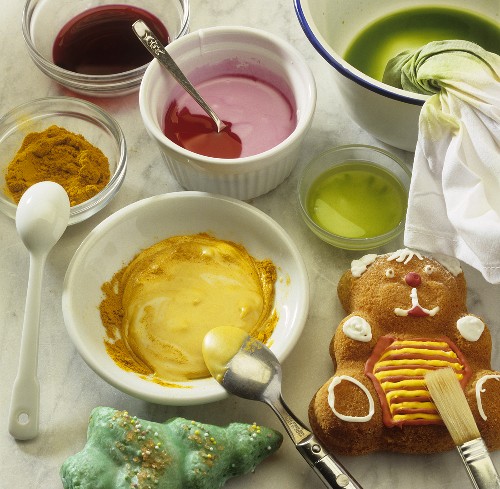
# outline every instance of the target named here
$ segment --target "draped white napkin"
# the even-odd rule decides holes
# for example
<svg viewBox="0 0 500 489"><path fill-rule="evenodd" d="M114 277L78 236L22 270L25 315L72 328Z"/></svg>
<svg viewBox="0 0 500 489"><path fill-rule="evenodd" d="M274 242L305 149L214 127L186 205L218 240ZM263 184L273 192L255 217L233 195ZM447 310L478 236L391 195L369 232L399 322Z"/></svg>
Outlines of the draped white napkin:
<svg viewBox="0 0 500 489"><path fill-rule="evenodd" d="M475 44L464 41L440 41L427 44L419 50L403 52L388 63L384 77L385 82L403 89L432 95L425 103L420 114L418 140L414 160L404 238L405 246L433 253L454 256L480 271L486 280L492 283L500 283L500 56L485 50Z"/></svg>

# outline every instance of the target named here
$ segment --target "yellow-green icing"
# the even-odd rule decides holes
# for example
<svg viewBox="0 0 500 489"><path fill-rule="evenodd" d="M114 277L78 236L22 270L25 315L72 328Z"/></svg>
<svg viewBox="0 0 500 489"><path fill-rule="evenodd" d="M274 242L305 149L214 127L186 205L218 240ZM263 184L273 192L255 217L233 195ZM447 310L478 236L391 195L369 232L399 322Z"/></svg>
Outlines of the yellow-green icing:
<svg viewBox="0 0 500 489"><path fill-rule="evenodd" d="M282 443L282 435L277 431L254 424L235 423L222 427L201 423L178 417L162 423L149 422L130 415L125 411L119 411L105 407L97 407L91 413L87 436L87 442L83 450L65 460L60 471L64 489L220 489L229 478L250 472L265 458L276 451Z"/></svg>

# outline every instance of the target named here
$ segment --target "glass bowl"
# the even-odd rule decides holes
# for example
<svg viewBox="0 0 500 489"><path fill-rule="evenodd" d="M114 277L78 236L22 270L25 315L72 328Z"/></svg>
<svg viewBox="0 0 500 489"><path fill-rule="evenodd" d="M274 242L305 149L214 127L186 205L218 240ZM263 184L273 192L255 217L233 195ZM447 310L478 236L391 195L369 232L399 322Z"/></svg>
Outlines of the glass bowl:
<svg viewBox="0 0 500 489"><path fill-rule="evenodd" d="M404 228L411 173L405 164L393 155L382 149L365 145L347 145L329 149L312 160L303 171L298 183L298 196L300 212L307 226L320 238L331 245L348 250L365 250L382 246L397 237Z"/></svg>
<svg viewBox="0 0 500 489"><path fill-rule="evenodd" d="M83 135L85 139L100 149L108 159L110 170L110 181L98 194L82 203L71 207L69 225L83 221L105 207L118 191L126 174L127 158L125 138L121 129L117 122L101 108L89 102L71 97L49 97L27 102L15 108L3 116L0 120L0 188L0 210L10 217L15 218L17 206L11 197L6 192L6 185L5 176L7 167L19 149L26 135L30 133L43 131L54 124L64 128L71 132Z"/></svg>
<svg viewBox="0 0 500 489"><path fill-rule="evenodd" d="M111 96L124 95L138 89L144 73L149 63L143 65L137 68L114 74L85 74L69 71L54 64L53 59L53 50L54 42L62 28L79 15L97 7L114 6L118 5L122 8L139 8L151 14L162 23L168 32L169 42L187 33L189 28L189 0L126 0L89 0L84 2L71 0L27 0L22 17L22 31L29 54L37 67L45 74L60 84L75 92L95 96ZM108 41L104 35L102 41L103 45ZM144 49L137 40L139 46Z"/></svg>

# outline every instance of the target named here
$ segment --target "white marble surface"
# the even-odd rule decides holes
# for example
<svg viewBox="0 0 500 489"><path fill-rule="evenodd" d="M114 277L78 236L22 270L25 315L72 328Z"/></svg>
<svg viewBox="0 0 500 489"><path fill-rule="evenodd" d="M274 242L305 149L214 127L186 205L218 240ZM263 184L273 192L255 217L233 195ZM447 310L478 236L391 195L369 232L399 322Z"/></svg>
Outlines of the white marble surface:
<svg viewBox="0 0 500 489"><path fill-rule="evenodd" d="M62 487L58 473L62 460L84 447L88 416L93 406L102 405L126 410L138 416L158 421L177 415L222 425L235 420L265 424L282 430L267 405L231 398L208 406L179 408L148 404L115 390L90 370L75 351L66 332L61 311L61 293L64 274L74 252L90 230L109 215L127 204L152 195L182 190L167 172L156 148L149 139L140 119L136 94L122 99L97 101L117 118L125 133L129 150L128 173L121 191L108 207L87 221L70 227L49 256L45 272L41 321L39 372L41 387L40 435L32 442L15 442L7 431L7 419L12 387L17 367L29 263L28 255L16 233L13 221L0 214L0 488L19 488L56 489ZM333 372L326 346L343 314L335 294L338 277L359 254L333 248L313 236L301 221L297 208L295 191L299 170L311 156L330 146L349 143L367 143L384 147L346 117L329 76L329 66L311 47L302 32L295 15L292 0L213 1L191 0L191 30L212 25L247 25L271 31L293 44L307 59L315 75L318 87L318 105L312 128L304 144L299 165L285 182L272 192L250 202L279 222L290 234L303 253L310 277L311 303L308 321L301 340L283 366L285 399L298 416L307 422L307 406L315 391ZM341 460L365 488L465 488L470 486L457 454L451 453L429 456L408 456L380 454ZM68 94L38 71L25 51L20 27L22 1L2 2L2 17L0 41L0 113L4 113L20 103L48 95ZM285 439L280 451L257 468L256 472L227 482L226 488L258 488L317 489L324 487L301 458L289 440ZM493 332L496 355L500 341L500 288L487 284L475 270L465 267L469 288L469 306L472 312L483 316ZM410 164L413 154L392 150ZM401 241L385 246L384 252L398 248ZM498 371L500 363L496 357L492 364ZM494 453L494 459L500 467L500 457Z"/></svg>

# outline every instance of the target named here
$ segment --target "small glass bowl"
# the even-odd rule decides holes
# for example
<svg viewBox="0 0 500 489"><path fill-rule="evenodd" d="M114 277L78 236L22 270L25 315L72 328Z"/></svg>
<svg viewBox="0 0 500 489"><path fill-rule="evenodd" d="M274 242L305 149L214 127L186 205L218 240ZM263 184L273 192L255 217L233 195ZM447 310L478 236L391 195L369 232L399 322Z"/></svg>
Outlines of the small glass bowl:
<svg viewBox="0 0 500 489"><path fill-rule="evenodd" d="M382 149L365 145L346 145L329 149L315 158L305 167L299 180L298 189L298 196L300 212L307 226L320 238L324 241L339 248L351 250L363 250L372 249L384 245L397 237L404 229L407 201L411 177L410 171L405 164L393 155ZM347 237L332 232L319 224L311 215L309 203L311 188L323 177L342 165L350 165L352 163L359 169L368 169L382 170L381 175L392 176L399 184L401 188L401 219L396 226L380 235L365 237ZM346 170L350 167L346 166Z"/></svg>
<svg viewBox="0 0 500 489"><path fill-rule="evenodd" d="M89 0L85 2L70 0L27 0L22 14L22 29L25 42L30 56L37 67L45 74L60 84L78 93L94 96L120 96L136 91L139 87L144 73L148 64L126 72L106 75L90 75L73 72L61 68L53 63L52 49L54 41L61 28L71 20L84 11L99 6L108 5L115 5L136 6L152 14L162 21L170 36L170 42L187 33L189 29L189 0Z"/></svg>
<svg viewBox="0 0 500 489"><path fill-rule="evenodd" d="M0 210L9 217L15 219L17 205L6 192L5 176L7 167L20 147L26 135L33 132L40 132L54 124L64 128L71 132L83 135L88 141L99 148L108 158L111 176L110 181L98 194L82 203L71 207L69 225L83 221L93 215L106 206L119 190L125 176L127 163L126 142L122 131L117 122L98 106L86 101L70 97L49 97L27 102L15 108L3 116L0 121Z"/></svg>

